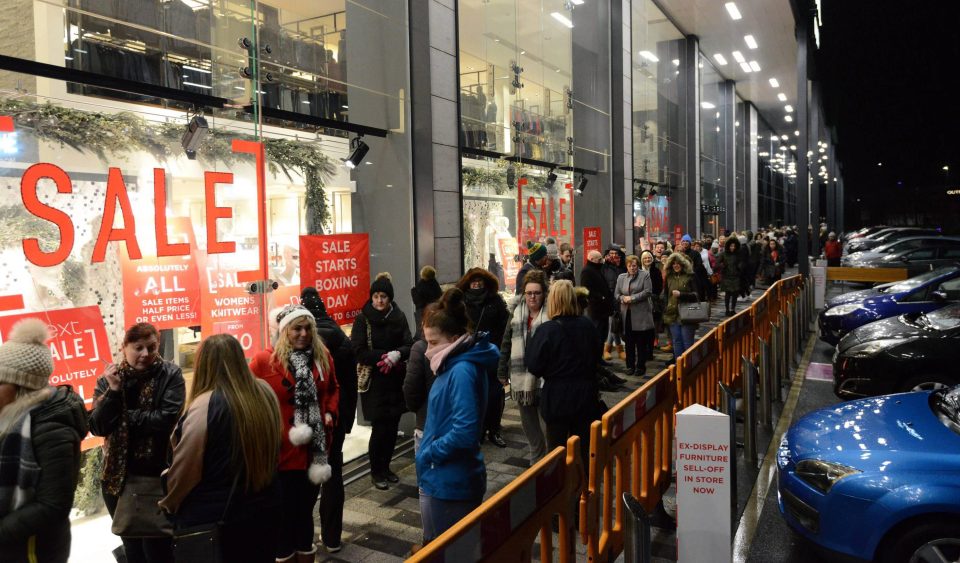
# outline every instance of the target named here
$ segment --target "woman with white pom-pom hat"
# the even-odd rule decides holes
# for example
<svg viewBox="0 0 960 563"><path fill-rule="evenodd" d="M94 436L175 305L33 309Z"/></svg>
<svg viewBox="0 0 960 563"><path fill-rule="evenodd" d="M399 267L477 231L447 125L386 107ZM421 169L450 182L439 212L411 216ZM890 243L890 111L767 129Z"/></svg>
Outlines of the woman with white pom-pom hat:
<svg viewBox="0 0 960 563"><path fill-rule="evenodd" d="M253 358L250 367L254 374L268 383L279 399L283 429L278 476L282 495L281 530L276 556L277 561L311 561L315 558L313 511L321 484L330 478L332 471L327 459L338 414L339 390L332 357L319 336L313 315L303 306L288 306L270 313L277 325L277 339L274 348L262 351Z"/></svg>

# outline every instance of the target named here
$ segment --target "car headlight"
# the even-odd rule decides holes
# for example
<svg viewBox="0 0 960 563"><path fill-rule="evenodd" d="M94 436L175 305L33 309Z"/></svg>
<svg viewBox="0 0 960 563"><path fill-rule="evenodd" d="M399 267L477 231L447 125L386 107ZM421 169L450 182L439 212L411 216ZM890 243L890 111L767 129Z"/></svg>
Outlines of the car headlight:
<svg viewBox="0 0 960 563"><path fill-rule="evenodd" d="M852 347L844 353L845 356L857 358L863 358L873 356L880 352L900 344L910 341L911 339L880 339L857 345Z"/></svg>
<svg viewBox="0 0 960 563"><path fill-rule="evenodd" d="M826 316L844 316L849 314L861 308L860 303L854 303L848 304L840 305L829 309L823 314Z"/></svg>
<svg viewBox="0 0 960 563"><path fill-rule="evenodd" d="M828 493L831 488L840 480L850 475L861 473L860 470L842 464L815 459L807 459L799 462L796 467L795 472L797 476L810 485L824 493Z"/></svg>

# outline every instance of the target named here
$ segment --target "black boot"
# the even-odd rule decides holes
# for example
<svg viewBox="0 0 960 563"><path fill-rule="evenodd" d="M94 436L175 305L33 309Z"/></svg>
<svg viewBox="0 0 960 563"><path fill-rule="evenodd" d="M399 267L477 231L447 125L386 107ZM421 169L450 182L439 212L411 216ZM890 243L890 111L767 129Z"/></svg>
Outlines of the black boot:
<svg viewBox="0 0 960 563"><path fill-rule="evenodd" d="M488 438L490 442L497 446L501 448L507 447L507 444L499 432L495 431L490 431L488 434Z"/></svg>

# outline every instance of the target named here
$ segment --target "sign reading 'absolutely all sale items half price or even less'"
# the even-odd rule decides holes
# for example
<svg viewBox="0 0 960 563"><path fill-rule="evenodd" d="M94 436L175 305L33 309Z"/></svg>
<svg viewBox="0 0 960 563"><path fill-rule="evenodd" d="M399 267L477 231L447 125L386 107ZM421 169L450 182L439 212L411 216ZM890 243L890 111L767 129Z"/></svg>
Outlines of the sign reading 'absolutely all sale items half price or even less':
<svg viewBox="0 0 960 563"><path fill-rule="evenodd" d="M678 516L677 529L678 562L685 563L729 562L731 545L731 494L730 475L731 461L729 419L726 415L697 404L676 413L677 512Z"/></svg>
<svg viewBox="0 0 960 563"><path fill-rule="evenodd" d="M169 219L172 242L189 245L190 253L185 256L145 256L137 260L131 260L125 247L120 245L120 256L124 295L125 327L146 321L161 330L200 325L200 294L195 237L189 218L178 217Z"/></svg>
<svg viewBox="0 0 960 563"><path fill-rule="evenodd" d="M38 318L48 325L51 338L48 342L54 364L54 370L49 381L52 386L69 385L82 397L89 408L98 376L102 374L107 363L113 363L108 339L100 309L96 306L83 307L19 314L0 317L0 340L6 341L14 325L19 321L26 318Z"/></svg>
<svg viewBox="0 0 960 563"><path fill-rule="evenodd" d="M306 287L315 287L323 300L328 314L339 324L351 324L368 299L370 283L369 250L369 235L365 233L357 234L309 235L300 237L300 264L301 286Z"/></svg>

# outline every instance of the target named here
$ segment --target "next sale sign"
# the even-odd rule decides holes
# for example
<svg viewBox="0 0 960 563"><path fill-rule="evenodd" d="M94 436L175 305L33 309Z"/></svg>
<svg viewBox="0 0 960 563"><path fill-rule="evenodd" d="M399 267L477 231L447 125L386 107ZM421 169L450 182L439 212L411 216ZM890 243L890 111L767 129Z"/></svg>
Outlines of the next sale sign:
<svg viewBox="0 0 960 563"><path fill-rule="evenodd" d="M328 314L340 325L351 324L368 299L370 283L369 250L369 234L308 235L300 237L300 265L301 285L305 287L314 286L323 300Z"/></svg>

